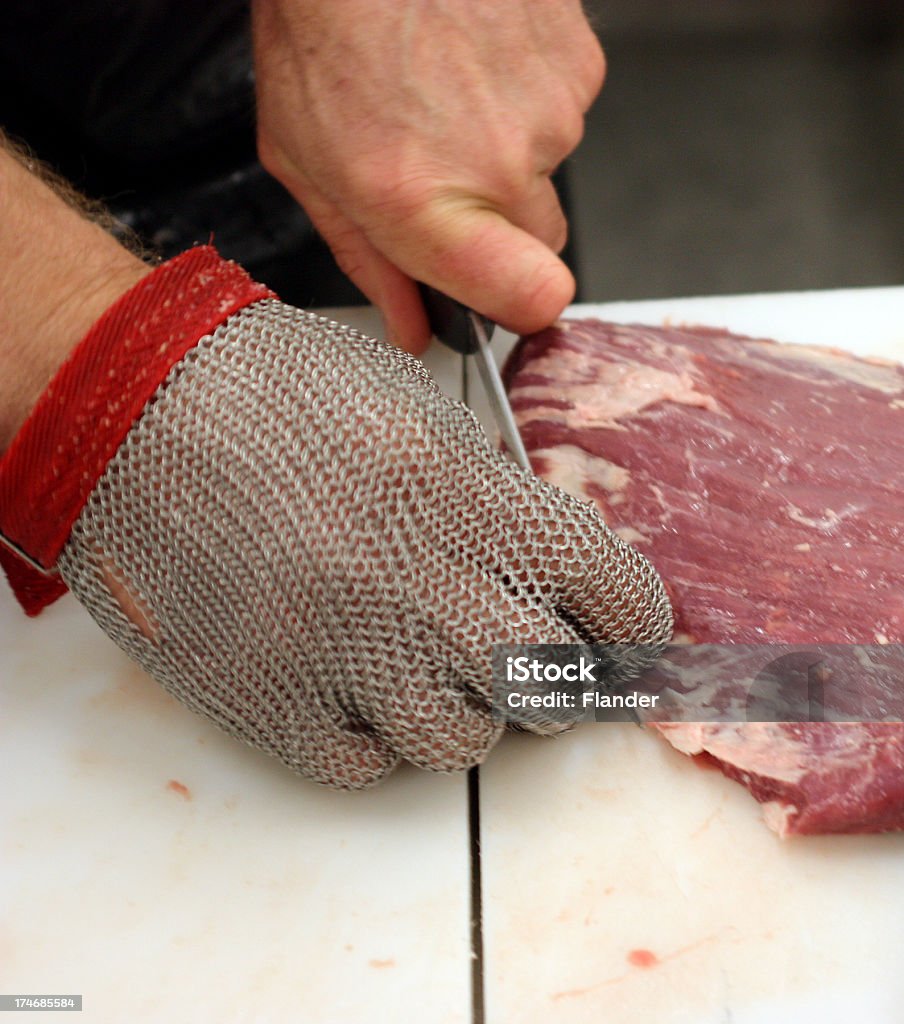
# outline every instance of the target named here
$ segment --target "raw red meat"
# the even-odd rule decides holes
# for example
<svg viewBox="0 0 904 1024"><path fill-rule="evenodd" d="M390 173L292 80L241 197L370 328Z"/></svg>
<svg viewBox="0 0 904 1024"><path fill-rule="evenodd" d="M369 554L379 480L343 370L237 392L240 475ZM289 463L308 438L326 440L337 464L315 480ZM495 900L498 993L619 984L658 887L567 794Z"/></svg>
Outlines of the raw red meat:
<svg viewBox="0 0 904 1024"><path fill-rule="evenodd" d="M505 380L534 470L577 496L593 500L611 527L649 556L668 584L676 614L676 638L702 643L904 643L904 367L884 361L859 359L841 351L738 337L717 330L628 327L588 320L565 322L521 341L505 367ZM778 833L865 832L904 828L904 726L896 724L727 724L659 726L666 738L683 752L712 759L763 803L766 820Z"/></svg>

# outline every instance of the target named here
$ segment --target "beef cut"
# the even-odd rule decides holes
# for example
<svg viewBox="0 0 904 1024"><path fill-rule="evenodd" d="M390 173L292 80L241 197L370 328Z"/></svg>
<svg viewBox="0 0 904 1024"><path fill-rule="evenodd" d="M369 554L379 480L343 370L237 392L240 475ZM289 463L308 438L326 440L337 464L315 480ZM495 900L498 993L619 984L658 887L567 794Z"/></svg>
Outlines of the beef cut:
<svg viewBox="0 0 904 1024"><path fill-rule="evenodd" d="M904 643L904 367L887 361L859 359L843 351L746 338L711 329L626 326L587 320L567 321L520 341L503 371L518 424L536 472L579 497L593 500L610 526L651 558L668 585L676 616L676 639L700 643ZM661 724L659 731L679 750L714 762L764 804L765 821L780 834L880 831L904 827L904 724L828 723Z"/></svg>

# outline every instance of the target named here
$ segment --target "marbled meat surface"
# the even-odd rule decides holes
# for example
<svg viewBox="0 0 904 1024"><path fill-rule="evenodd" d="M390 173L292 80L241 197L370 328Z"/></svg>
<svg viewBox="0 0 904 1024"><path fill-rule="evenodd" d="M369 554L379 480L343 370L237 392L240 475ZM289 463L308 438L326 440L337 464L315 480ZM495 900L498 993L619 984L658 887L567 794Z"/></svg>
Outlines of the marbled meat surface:
<svg viewBox="0 0 904 1024"><path fill-rule="evenodd" d="M718 330L625 326L586 320L564 322L520 341L505 367L505 379L524 441L536 472L577 496L594 501L609 525L650 557L668 584L676 615L676 639L702 643L904 643L904 367L887 361L859 359L843 351L739 337ZM904 828L904 725L871 723L715 723L660 725L659 730L678 750L713 761L763 803L766 822L780 833L865 832Z"/></svg>

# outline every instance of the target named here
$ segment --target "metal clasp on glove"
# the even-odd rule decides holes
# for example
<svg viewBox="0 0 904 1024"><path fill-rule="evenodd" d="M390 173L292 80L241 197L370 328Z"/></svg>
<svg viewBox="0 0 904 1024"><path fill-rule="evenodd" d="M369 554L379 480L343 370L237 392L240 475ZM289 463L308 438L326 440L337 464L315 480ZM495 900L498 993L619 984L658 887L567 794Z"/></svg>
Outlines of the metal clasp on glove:
<svg viewBox="0 0 904 1024"><path fill-rule="evenodd" d="M5 548L35 571L45 577L50 578L58 576L58 572L55 567L48 568L42 565L26 552L17 544L0 531L0 546Z"/></svg>

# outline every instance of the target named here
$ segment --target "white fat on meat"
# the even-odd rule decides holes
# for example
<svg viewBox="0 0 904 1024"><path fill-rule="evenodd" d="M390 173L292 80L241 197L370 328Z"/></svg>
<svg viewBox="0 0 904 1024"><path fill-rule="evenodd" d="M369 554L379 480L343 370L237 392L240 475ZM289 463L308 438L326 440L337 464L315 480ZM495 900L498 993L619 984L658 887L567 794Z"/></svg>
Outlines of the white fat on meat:
<svg viewBox="0 0 904 1024"><path fill-rule="evenodd" d="M587 486L592 484L615 497L624 492L630 481L630 474L628 470L599 456L593 455L574 445L562 445L555 448L533 450L531 459L541 460L543 478L575 497L585 501L593 500Z"/></svg>
<svg viewBox="0 0 904 1024"><path fill-rule="evenodd" d="M786 837L790 831L789 825L799 812L799 808L793 804L776 801L769 801L761 805L763 819L767 826L782 838Z"/></svg>
<svg viewBox="0 0 904 1024"><path fill-rule="evenodd" d="M616 426L620 419L628 418L655 404L669 402L718 411L718 404L712 396L696 390L693 376L687 370L679 373L646 366L608 362L592 358L586 353L559 350L552 356L540 356L528 362L520 371L522 375L550 376L551 384L516 384L510 391L511 400L532 399L536 404L518 411L519 426L537 419L579 429ZM563 395L567 395L568 407L559 409ZM543 405L546 398L554 404Z"/></svg>
<svg viewBox="0 0 904 1024"><path fill-rule="evenodd" d="M757 361L755 355L752 361L767 362L774 365L776 358L781 358L783 373L809 381L813 378L805 371L799 374L794 373L793 362L798 361L823 370L844 381L890 395L902 395L904 391L888 372L888 368L899 366L895 362L877 357L853 360L850 353L826 347L789 344L783 344L778 352L772 343L759 343L764 359Z"/></svg>
<svg viewBox="0 0 904 1024"><path fill-rule="evenodd" d="M864 511L864 506L854 504L846 506L839 513L829 508L823 509L823 516L808 516L797 506L789 503L787 515L790 519L802 525L824 532L832 532L846 518ZM797 550L807 550L798 546Z"/></svg>
<svg viewBox="0 0 904 1024"><path fill-rule="evenodd" d="M576 446L565 445L552 449L539 449L532 452L531 457L536 460L544 479L580 500L596 503L588 488L590 484L608 493L608 503L614 506L620 503L630 480L630 473L627 469L598 456L593 455ZM613 530L625 543L634 544L648 540L648 536L634 527L626 525Z"/></svg>
<svg viewBox="0 0 904 1024"><path fill-rule="evenodd" d="M746 723L662 723L655 726L677 750L690 756L706 752L724 763L729 764L744 772L793 784L799 781L808 770L807 750L805 746L792 744L777 723Z"/></svg>

